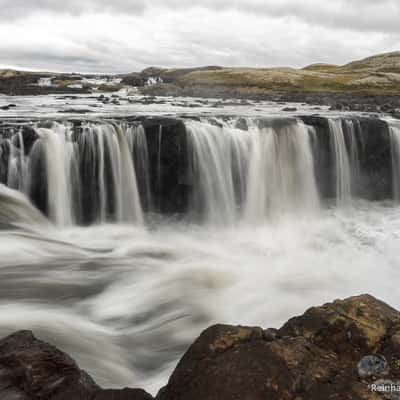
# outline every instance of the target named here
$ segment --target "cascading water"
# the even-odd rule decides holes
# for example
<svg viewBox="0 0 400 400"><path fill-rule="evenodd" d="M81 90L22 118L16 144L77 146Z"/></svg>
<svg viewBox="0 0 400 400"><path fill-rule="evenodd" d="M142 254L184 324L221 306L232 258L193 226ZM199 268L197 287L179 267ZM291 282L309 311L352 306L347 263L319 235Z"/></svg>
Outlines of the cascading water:
<svg viewBox="0 0 400 400"><path fill-rule="evenodd" d="M396 202L400 202L400 123L391 121L389 124L389 128L391 141L392 155L393 180L393 197Z"/></svg>
<svg viewBox="0 0 400 400"><path fill-rule="evenodd" d="M289 211L299 212L318 209L319 201L315 178L309 131L303 123L295 120L290 121L281 126L260 127L261 122L247 120L248 130L236 128L233 121L229 123L219 120L213 123L193 121L186 122L190 140L190 148L193 161L193 169L196 179L192 202L194 212L203 216L207 222L215 224L233 224L239 220L250 223L259 222Z"/></svg>
<svg viewBox="0 0 400 400"><path fill-rule="evenodd" d="M76 220L73 195L74 191L79 187L79 177L77 174L77 167L76 146L71 139L72 131L70 126L54 123L51 128L37 128L36 132L39 136L39 140L35 144L35 146L42 146L46 162L49 218L59 225L72 225Z"/></svg>
<svg viewBox="0 0 400 400"><path fill-rule="evenodd" d="M53 343L68 353L103 386L141 386L155 393L163 386L179 358L202 329L217 322L277 327L289 317L302 312L309 306L363 292L369 292L397 306L400 257L400 219L398 209L385 202L360 199L360 193L379 193L378 200L389 200L393 190L400 201L400 128L394 121L390 121L390 139L386 122L378 119L365 120L346 115L341 118L255 118L177 118L165 124L164 118L96 119L48 124L40 121L19 127L16 121L0 126L0 181L17 190L0 186L0 337L20 329L32 329L38 337ZM172 208L173 218L152 218L155 210ZM339 199L335 208L324 201L335 196ZM150 227L140 226L144 213ZM180 212L189 214L187 219L174 218ZM351 200L355 206L349 211L344 205ZM50 224L38 209L59 225ZM168 207L157 206L167 197Z"/></svg>
<svg viewBox="0 0 400 400"><path fill-rule="evenodd" d="M145 131L142 125L135 125L133 126L124 126L124 130L128 143L129 149L133 157L137 178L139 190L141 197L142 206L144 206L146 210L152 210L153 203L150 185L150 163L147 143Z"/></svg>
<svg viewBox="0 0 400 400"><path fill-rule="evenodd" d="M310 133L304 124L298 121L294 121L289 124L278 129L271 127L261 129L254 127L255 131L251 136L250 151L248 157L247 192L244 213L245 220L252 223L262 220L271 215L275 216L286 212L305 213L316 212L319 207L319 197L316 184L313 159L311 150Z"/></svg>
<svg viewBox="0 0 400 400"><path fill-rule="evenodd" d="M348 151L347 151L341 119L330 119L328 120L331 137L335 169L336 187L336 197L338 205L348 205L351 200L351 172Z"/></svg>
<svg viewBox="0 0 400 400"><path fill-rule="evenodd" d="M147 151L143 144L143 132L139 130L134 131L124 126L108 123L83 123L77 141L72 123L55 123L45 127L41 126L33 128L38 137L29 153L25 154L24 143L20 132L6 141L9 147L7 185L28 194L40 188L46 193L44 209L52 221L59 225L72 225L85 218L92 222L104 223L110 221L143 224L143 217L134 164L134 157L138 157L141 173L147 169L143 164L148 162ZM13 144L18 142L18 148ZM34 202L36 196L32 194Z"/></svg>
<svg viewBox="0 0 400 400"><path fill-rule="evenodd" d="M350 180L351 184L351 193L352 197L357 196L357 188L356 183L360 181L361 177L360 154L363 150L362 145L360 149L359 142L362 144L363 142L362 132L360 124L358 120L351 120L345 119L343 122L346 128L347 135L349 144L349 162L351 174Z"/></svg>

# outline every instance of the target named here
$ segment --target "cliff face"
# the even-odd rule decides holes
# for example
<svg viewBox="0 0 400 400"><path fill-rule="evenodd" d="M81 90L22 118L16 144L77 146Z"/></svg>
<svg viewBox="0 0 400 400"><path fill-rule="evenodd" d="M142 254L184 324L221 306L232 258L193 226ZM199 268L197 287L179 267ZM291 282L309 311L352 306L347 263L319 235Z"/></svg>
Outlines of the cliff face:
<svg viewBox="0 0 400 400"><path fill-rule="evenodd" d="M369 295L362 295L311 308L301 316L291 319L280 329L218 325L206 329L187 351L177 366L168 383L157 395L158 400L243 400L289 400L352 399L356 400L397 399L400 379L400 313L391 307ZM68 355L37 339L29 332L21 331L0 341L0 395L3 400L67 400L151 400L152 396L139 389L101 390L86 373L82 371Z"/></svg>

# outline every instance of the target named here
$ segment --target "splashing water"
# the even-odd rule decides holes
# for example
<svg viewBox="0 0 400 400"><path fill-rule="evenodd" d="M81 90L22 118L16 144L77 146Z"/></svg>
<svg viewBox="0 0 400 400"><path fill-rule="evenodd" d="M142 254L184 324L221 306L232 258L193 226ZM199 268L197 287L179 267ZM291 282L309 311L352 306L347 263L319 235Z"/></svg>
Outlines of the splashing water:
<svg viewBox="0 0 400 400"><path fill-rule="evenodd" d="M398 307L397 283L400 278L400 215L398 206L390 202L369 202L356 198L353 184L363 173L360 163L360 128L354 120L329 120L329 137L333 150L334 185L338 201L333 205L321 198L315 171L315 131L296 118L280 121L245 119L245 128L239 126L238 119L186 120L190 181L189 218L178 221L160 217L157 223L148 224L142 205L153 204L152 188L157 187L162 167L161 146L170 139L167 133L156 131L153 166L144 128L139 124L85 121L77 134L70 122L33 126L37 137L31 149L23 147L21 136L4 138L0 160L7 159L7 183L19 192L0 185L0 336L21 329L32 329L38 337L51 342L69 353L104 387L143 387L154 393L165 384L178 359L203 328L217 322L277 327L290 317L303 312L307 307L342 297L368 292ZM394 187L400 183L400 131L394 123L390 124ZM53 225L31 203L42 204Z"/></svg>

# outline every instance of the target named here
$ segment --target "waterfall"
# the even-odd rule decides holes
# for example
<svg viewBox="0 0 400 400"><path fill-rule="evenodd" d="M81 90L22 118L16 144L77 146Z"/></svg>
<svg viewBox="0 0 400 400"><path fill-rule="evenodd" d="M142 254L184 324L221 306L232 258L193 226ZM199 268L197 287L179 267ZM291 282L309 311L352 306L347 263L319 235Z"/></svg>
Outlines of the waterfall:
<svg viewBox="0 0 400 400"><path fill-rule="evenodd" d="M162 147L163 131L161 123L159 127L158 137L158 141L157 160L157 188L159 193L158 202L158 209L160 212L161 208L161 196L160 198L162 191L162 172L161 163Z"/></svg>
<svg viewBox="0 0 400 400"><path fill-rule="evenodd" d="M36 131L39 136L39 141L36 145L43 146L46 161L47 181L49 216L57 225L72 225L76 220L75 209L73 203L73 196L74 192L78 186L77 165L77 157L75 144L71 141L72 130L70 125L65 125L54 123L51 128L37 128Z"/></svg>
<svg viewBox="0 0 400 400"><path fill-rule="evenodd" d="M400 123L396 123L391 121L392 122L388 122L389 126L390 135L391 143L392 161L393 189L393 198L396 202L400 202Z"/></svg>
<svg viewBox="0 0 400 400"><path fill-rule="evenodd" d="M362 196L371 199L384 199L392 195L400 202L400 125L390 120L390 144L385 122L374 119L369 125L355 118L329 119L303 118L307 123L295 118L270 118L205 117L196 119L173 120L165 130L157 119L146 123L146 131L139 120L91 120L68 122L38 122L25 125L11 124L1 131L0 154L0 178L2 183L25 194L34 205L53 222L61 226L115 223L143 224L145 212L150 220L158 210L179 216L187 213L189 220L209 224L233 226L239 224L254 224L268 220L274 221L287 214L309 215L320 210L320 198L330 198L335 195L338 206L347 206L353 197ZM367 127L368 131L362 132L361 123ZM376 158L381 166L377 173ZM377 127L382 130L375 134Z"/></svg>
<svg viewBox="0 0 400 400"><path fill-rule="evenodd" d="M239 220L246 222L256 222L288 212L302 212L318 209L319 201L315 178L309 131L303 123L292 119L282 126L260 127L256 121L248 120L248 130L238 129L233 121L227 122L218 119L214 124L209 122L187 121L186 126L189 134L190 150L195 178L192 206L195 215L201 216L210 223L225 224L233 224Z"/></svg>
<svg viewBox="0 0 400 400"><path fill-rule="evenodd" d="M348 152L346 146L342 124L342 120L338 120L328 119L330 133L330 137L332 145L333 155L335 168L336 186L336 197L338 205L346 205L350 203L351 199L351 170Z"/></svg>
<svg viewBox="0 0 400 400"><path fill-rule="evenodd" d="M147 143L145 131L142 125L136 125L134 126L125 126L125 132L128 143L129 149L133 158L136 173L136 177L140 194L141 192L141 202L147 211L152 209L152 198L150 186L150 170L149 172L150 163Z"/></svg>
<svg viewBox="0 0 400 400"><path fill-rule="evenodd" d="M125 124L82 122L78 131L71 122L55 122L35 125L34 131L37 136L28 152L25 148L24 139L21 130L4 139L1 147L2 157L7 160L5 183L10 187L27 194L36 205L57 225L66 226L78 223L99 223L114 222L143 224L143 215L135 168L135 157L138 156L138 164L141 168L140 172L148 171L148 161L147 148L139 151L138 147L144 147L145 138L143 128L134 131ZM148 176L145 176L143 185L149 188ZM149 189L144 197L149 198ZM0 173L4 177L4 170Z"/></svg>
<svg viewBox="0 0 400 400"><path fill-rule="evenodd" d="M98 209L96 219L101 223L107 222L110 218L114 221L122 223L143 223L143 216L132 155L129 151L130 147L126 132L126 127L105 123L99 125L90 123L84 126L81 138L81 159L85 159L83 167L84 181L91 185L98 183L93 186L90 203Z"/></svg>
<svg viewBox="0 0 400 400"><path fill-rule="evenodd" d="M361 128L360 124L358 120L349 120L345 119L344 122L348 138L350 150L349 159L351 174L350 183L351 181L351 195L354 196L357 194L358 184L361 178L360 154L359 144L359 140L362 144L362 135Z"/></svg>
<svg viewBox="0 0 400 400"><path fill-rule="evenodd" d="M186 127L188 134L190 153L189 158L193 164L192 168L195 174L194 190L192 196L192 212L210 222L233 224L237 218L237 204L235 196L233 169L233 158L237 157L236 164L242 164L246 159L240 160L242 154L233 152L232 149L248 146L246 138L247 133L238 129L225 126L213 125L209 122L187 121ZM242 185L240 179L237 184Z"/></svg>
<svg viewBox="0 0 400 400"><path fill-rule="evenodd" d="M9 152L8 167L7 186L20 191L26 193L28 189L28 178L27 163L25 157L25 151L23 139L22 134L20 129L13 138L13 140L7 139L6 142L8 146Z"/></svg>

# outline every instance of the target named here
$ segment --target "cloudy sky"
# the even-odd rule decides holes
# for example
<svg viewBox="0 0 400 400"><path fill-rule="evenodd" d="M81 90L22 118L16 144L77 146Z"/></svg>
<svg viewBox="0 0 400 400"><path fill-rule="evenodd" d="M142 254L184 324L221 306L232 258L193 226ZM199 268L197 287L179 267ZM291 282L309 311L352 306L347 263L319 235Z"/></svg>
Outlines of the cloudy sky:
<svg viewBox="0 0 400 400"><path fill-rule="evenodd" d="M140 70L151 65L168 67L210 65L239 66L287 66L300 67L314 62L343 63L377 53L400 50L400 0L167 0L0 0L0 66L45 70L92 72L126 72Z"/></svg>

